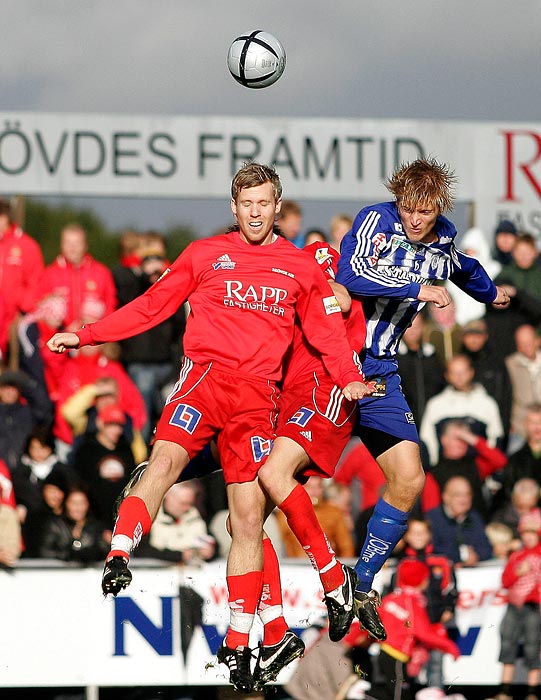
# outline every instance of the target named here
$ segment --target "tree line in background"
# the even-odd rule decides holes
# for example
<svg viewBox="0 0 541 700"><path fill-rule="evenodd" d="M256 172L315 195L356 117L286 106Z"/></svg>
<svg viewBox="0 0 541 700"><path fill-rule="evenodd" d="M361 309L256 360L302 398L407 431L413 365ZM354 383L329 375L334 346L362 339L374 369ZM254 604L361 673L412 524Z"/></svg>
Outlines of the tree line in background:
<svg viewBox="0 0 541 700"><path fill-rule="evenodd" d="M73 207L65 204L53 205L30 198L19 199L20 204L16 218L27 233L37 240L41 247L46 264L51 263L59 253L59 238L61 230L68 224L76 222L84 227L88 238L89 252L98 260L111 268L119 263L120 237L124 230L112 231L91 209ZM174 226L160 232L166 237L167 252L169 260L174 260L196 236L191 228L180 226Z"/></svg>

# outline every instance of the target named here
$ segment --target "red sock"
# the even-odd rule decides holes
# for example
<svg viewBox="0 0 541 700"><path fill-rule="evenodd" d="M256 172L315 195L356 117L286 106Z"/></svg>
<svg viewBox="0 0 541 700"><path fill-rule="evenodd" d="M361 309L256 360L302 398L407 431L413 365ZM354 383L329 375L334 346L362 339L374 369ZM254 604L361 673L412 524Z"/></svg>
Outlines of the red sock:
<svg viewBox="0 0 541 700"><path fill-rule="evenodd" d="M288 627L283 615L282 594L279 564L275 549L270 539L265 537L263 544L264 567L263 572L262 592L258 608L258 613L264 625L263 646L271 646L277 644L283 639Z"/></svg>
<svg viewBox="0 0 541 700"><path fill-rule="evenodd" d="M228 576L226 577L229 594L230 620L230 626L225 639L225 645L231 649L248 646L249 635L253 622L261 591L263 571L252 571L241 575Z"/></svg>
<svg viewBox="0 0 541 700"><path fill-rule="evenodd" d="M311 500L303 486L297 484L287 498L278 506L283 512L286 517L290 528L307 554L314 568L319 572L322 584L325 592L333 590L344 582L344 576L341 564L335 558L335 554L322 530L314 510Z"/></svg>
<svg viewBox="0 0 541 700"><path fill-rule="evenodd" d="M131 552L139 543L142 537L150 532L152 521L145 503L139 496L128 496L123 501L119 509L119 513L115 525L111 545L111 550L107 558L108 560L114 556L121 556L128 559Z"/></svg>

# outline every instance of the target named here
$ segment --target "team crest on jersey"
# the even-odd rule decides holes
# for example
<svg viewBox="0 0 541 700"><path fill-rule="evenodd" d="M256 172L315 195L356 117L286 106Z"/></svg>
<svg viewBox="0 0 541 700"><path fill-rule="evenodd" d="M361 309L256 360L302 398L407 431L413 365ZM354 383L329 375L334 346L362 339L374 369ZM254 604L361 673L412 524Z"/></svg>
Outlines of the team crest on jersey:
<svg viewBox="0 0 541 700"><path fill-rule="evenodd" d="M272 448L273 442L271 439L265 439L258 436L251 436L251 442L252 452L255 463L261 462L263 458L269 455Z"/></svg>
<svg viewBox="0 0 541 700"><path fill-rule="evenodd" d="M403 232L403 228L401 223L397 222L394 223L394 228L396 232L404 233Z"/></svg>
<svg viewBox="0 0 541 700"><path fill-rule="evenodd" d="M227 253L217 258L217 261L213 265L213 270L226 269L235 269L236 263L231 260L230 256Z"/></svg>
<svg viewBox="0 0 541 700"><path fill-rule="evenodd" d="M195 430L202 416L201 412L187 404L179 404L175 410L169 421L170 424L178 427L184 430L191 435Z"/></svg>
<svg viewBox="0 0 541 700"><path fill-rule="evenodd" d="M413 413L409 412L405 412L404 415L407 423L410 424L415 424Z"/></svg>
<svg viewBox="0 0 541 700"><path fill-rule="evenodd" d="M302 427L305 427L314 414L314 410L310 409L306 407L302 407L294 414L290 418L287 422L288 423L296 424Z"/></svg>

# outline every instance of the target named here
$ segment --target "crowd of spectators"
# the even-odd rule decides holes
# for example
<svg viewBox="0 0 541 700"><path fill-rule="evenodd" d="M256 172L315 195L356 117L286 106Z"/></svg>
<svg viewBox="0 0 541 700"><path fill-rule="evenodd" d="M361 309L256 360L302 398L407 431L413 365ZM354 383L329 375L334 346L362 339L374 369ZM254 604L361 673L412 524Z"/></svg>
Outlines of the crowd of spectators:
<svg viewBox="0 0 541 700"><path fill-rule="evenodd" d="M46 267L38 244L11 219L9 204L0 199L0 567L14 568L19 558L47 558L82 565L103 560L109 545L115 504L135 465L146 458L153 430L179 366L186 315L184 307L154 329L124 341L58 355L48 351L45 344L56 330L73 330L98 319L144 292L167 268L166 240L157 232L126 231L121 237L118 263L111 270L91 256L84 229L75 222L62 229L57 259ZM427 480L406 534L394 554L399 570L388 594L405 586L414 601L424 594L428 601L427 614L415 622L420 630L433 625L425 635L426 658L417 655L414 636L389 641L407 647L412 660L423 658L429 669L430 685L441 686L441 652L457 653L444 631L452 618L457 595L454 570L492 559L509 561L503 584L520 589L508 567L524 550L539 546L527 539L533 524L541 524L541 265L537 242L530 234L518 232L512 222L502 220L495 231L493 251L482 232L473 228L464 235L462 248L479 258L498 284L505 286L512 300L508 309L487 307L452 289L453 304L445 310L424 309L404 335L398 353L403 390L419 428ZM204 478L173 486L166 496L151 534L141 542L137 555L179 564L198 563L227 555L228 539L225 488L219 470ZM354 557L365 537L366 525L386 480L362 443L354 437L344 452L333 480L311 477L306 486L329 542L341 558ZM319 228L302 231L302 208L294 201L284 202L278 223L287 237L299 247L315 239L338 248L353 220L344 213L333 218L327 232ZM274 513L266 526L281 556L305 557L280 514ZM503 695L512 677L515 639L502 641ZM537 681L537 669L532 667L531 684ZM211 451L200 458L212 463Z"/></svg>

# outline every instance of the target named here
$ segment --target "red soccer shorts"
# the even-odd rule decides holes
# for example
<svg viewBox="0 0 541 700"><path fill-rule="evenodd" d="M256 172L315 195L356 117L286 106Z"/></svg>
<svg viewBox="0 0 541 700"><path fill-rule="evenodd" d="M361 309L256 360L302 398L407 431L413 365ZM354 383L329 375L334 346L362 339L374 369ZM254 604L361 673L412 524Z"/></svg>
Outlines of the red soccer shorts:
<svg viewBox="0 0 541 700"><path fill-rule="evenodd" d="M356 417L357 402L345 400L341 391L324 372L309 376L307 381L288 386L282 392L280 400L280 409L276 433L278 437L288 437L304 448L311 461L311 465L301 473L303 477L316 475L328 478L333 475L338 461L351 436Z"/></svg>
<svg viewBox="0 0 541 700"><path fill-rule="evenodd" d="M276 423L279 391L272 382L244 375L216 365L197 365L186 357L182 365L178 381L168 398L157 426L154 439L174 442L186 449L192 459L206 444L216 437L225 483L241 483L253 481L270 451Z"/></svg>

